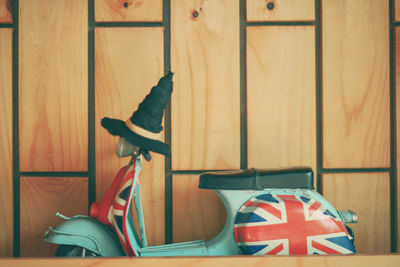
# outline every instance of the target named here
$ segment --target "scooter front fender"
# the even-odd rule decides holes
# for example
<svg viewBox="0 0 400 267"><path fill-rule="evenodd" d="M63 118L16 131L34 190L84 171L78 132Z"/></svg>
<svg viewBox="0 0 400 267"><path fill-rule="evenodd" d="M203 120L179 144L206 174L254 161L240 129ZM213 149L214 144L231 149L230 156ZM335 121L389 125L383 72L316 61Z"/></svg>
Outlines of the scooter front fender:
<svg viewBox="0 0 400 267"><path fill-rule="evenodd" d="M65 222L57 226L49 228L46 233L44 239L50 243L62 245L73 245L82 247L90 250L101 256L107 257L126 256L115 233L107 226L90 217L79 215L70 218L66 218Z"/></svg>

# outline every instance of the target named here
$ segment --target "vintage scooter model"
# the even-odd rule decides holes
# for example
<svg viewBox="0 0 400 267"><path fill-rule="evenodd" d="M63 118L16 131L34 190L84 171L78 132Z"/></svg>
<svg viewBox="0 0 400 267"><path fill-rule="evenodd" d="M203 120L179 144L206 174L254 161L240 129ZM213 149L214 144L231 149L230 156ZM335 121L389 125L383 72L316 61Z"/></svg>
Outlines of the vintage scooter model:
<svg viewBox="0 0 400 267"><path fill-rule="evenodd" d="M56 227L50 227L44 239L48 242L60 245L56 255L63 256L103 256L108 257L129 255L145 257L160 256L195 256L248 254L265 255L347 254L355 252L352 231L345 223L356 223L356 215L350 211L338 211L325 199L313 189L313 171L309 168L297 168L262 170L256 169L209 172L200 175L199 187L203 189L214 190L221 199L226 209L227 215L226 223L222 231L212 239L156 246L147 246L145 227L140 197L139 175L142 165L142 154L148 157L148 152L128 143L125 139L120 138L117 154L121 156L132 155L129 164L120 170L101 203L95 203L91 206L90 217L80 215L70 218L57 214L67 221ZM133 203L139 225L139 231L134 227L131 205Z"/></svg>
<svg viewBox="0 0 400 267"><path fill-rule="evenodd" d="M159 81L129 120L125 122L115 119L103 118L102 124L111 134L121 136L116 150L119 157L131 157L130 163L119 171L101 202L92 204L89 216L78 215L70 218L57 214L66 221L57 226L49 228L44 238L48 242L59 245L56 255L75 257L102 256L106 257L125 256L149 257L163 256L260 255L301 255L324 254L348 254L355 253L354 240L352 230L345 224L357 222L357 215L350 211L337 211L327 200L314 190L312 169L308 167L265 170L259 169L236 170L204 173L200 175L199 189L214 190L224 204L227 216L225 225L221 232L212 239L153 246L147 245L145 226L140 195L139 173L142 167L142 156L147 160L151 160L150 151L169 156L171 151L168 145L159 141L157 134L162 130L161 121L163 112L172 92L172 73L170 72Z"/></svg>

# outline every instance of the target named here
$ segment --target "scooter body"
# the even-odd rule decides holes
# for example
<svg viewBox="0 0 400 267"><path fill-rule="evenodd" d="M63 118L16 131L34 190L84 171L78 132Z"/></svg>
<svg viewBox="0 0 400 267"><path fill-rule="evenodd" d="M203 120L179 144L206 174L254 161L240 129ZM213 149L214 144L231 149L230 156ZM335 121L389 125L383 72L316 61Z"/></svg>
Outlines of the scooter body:
<svg viewBox="0 0 400 267"><path fill-rule="evenodd" d="M166 256L214 256L247 254L256 255L294 255L317 254L346 254L355 253L354 241L351 230L345 223L356 222L355 214L349 211L337 211L329 202L313 189L313 174L311 168L299 168L272 170L259 170L255 169L208 173L200 175L200 189L214 190L224 204L227 216L225 226L219 234L210 240L201 240L157 246L147 246L145 227L140 196L139 174L142 166L140 154L133 156L129 165L121 170L100 204L96 203L91 207L91 216L97 219L86 216L74 216L59 226L49 228L45 237L46 241L54 244L78 246L89 250L100 256L120 256L124 255L145 257ZM132 220L132 209L137 215L139 227L137 231ZM134 209L130 208L133 202Z"/></svg>

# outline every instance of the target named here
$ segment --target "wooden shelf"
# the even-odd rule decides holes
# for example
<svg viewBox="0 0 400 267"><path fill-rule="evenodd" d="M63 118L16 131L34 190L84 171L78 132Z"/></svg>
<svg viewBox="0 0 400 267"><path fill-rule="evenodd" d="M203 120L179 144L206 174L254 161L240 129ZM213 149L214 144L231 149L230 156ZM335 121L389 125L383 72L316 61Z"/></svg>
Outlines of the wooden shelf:
<svg viewBox="0 0 400 267"><path fill-rule="evenodd" d="M343 256L314 256L292 257L277 256L273 257L240 256L232 257L190 257L168 258L109 258L87 259L58 259L54 258L22 259L0 259L0 266L39 266L43 267L52 266L100 266L104 267L111 266L127 267L134 266L228 266L232 267L237 266L284 266L289 267L306 266L310 267L315 266L339 266L344 267L349 266L353 267L358 266L398 266L400 259L400 254L389 254L385 255L365 255Z"/></svg>

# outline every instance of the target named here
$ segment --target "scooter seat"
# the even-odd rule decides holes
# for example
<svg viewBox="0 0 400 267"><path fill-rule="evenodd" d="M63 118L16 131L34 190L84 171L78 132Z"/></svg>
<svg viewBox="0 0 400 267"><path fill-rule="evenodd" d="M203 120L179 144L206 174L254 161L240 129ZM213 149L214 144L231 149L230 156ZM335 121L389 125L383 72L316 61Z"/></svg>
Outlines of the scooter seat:
<svg viewBox="0 0 400 267"><path fill-rule="evenodd" d="M313 179L313 172L311 168L307 167L295 167L297 168L265 169L257 169L253 168L244 170L235 170L215 172L207 172L200 175L199 188L206 189L238 190L262 190L268 188L308 189L314 190Z"/></svg>

